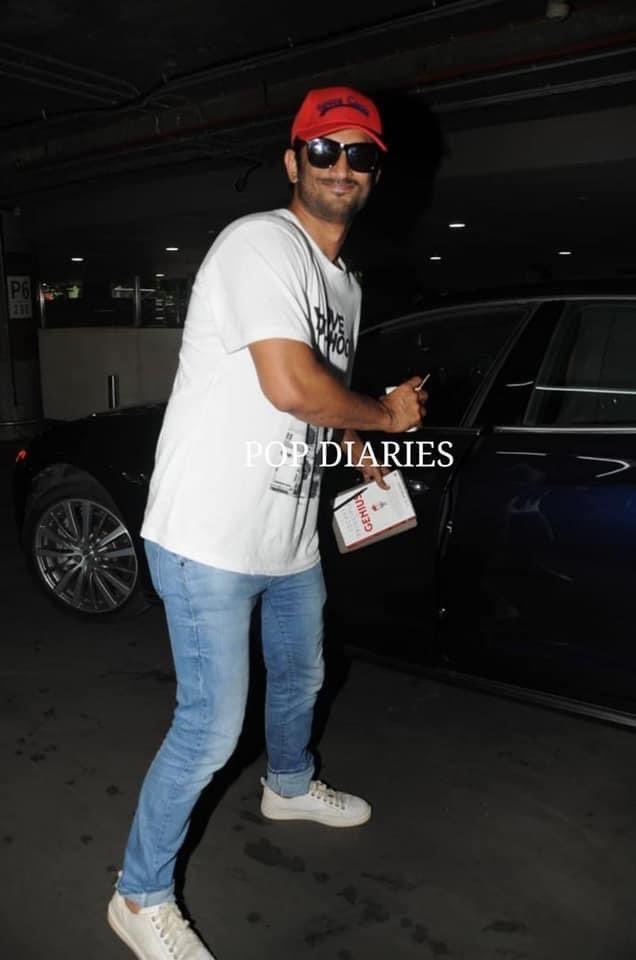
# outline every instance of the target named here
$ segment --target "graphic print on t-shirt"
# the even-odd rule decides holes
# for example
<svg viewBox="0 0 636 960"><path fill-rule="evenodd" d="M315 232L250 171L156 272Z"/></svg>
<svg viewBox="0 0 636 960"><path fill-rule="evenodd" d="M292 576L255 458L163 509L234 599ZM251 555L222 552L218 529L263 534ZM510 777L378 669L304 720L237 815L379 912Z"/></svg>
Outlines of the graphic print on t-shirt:
<svg viewBox="0 0 636 960"><path fill-rule="evenodd" d="M319 470L316 460L318 448L324 435L324 428L319 428L293 418L286 434L281 455L281 462L274 470L274 474L270 486L272 490L303 499L315 496L319 488Z"/></svg>
<svg viewBox="0 0 636 960"><path fill-rule="evenodd" d="M347 335L344 315L335 313L329 305L324 311L319 307L314 307L314 316L313 321L316 337L316 341L318 348L328 361L334 356L344 356L349 359L352 349L352 335Z"/></svg>

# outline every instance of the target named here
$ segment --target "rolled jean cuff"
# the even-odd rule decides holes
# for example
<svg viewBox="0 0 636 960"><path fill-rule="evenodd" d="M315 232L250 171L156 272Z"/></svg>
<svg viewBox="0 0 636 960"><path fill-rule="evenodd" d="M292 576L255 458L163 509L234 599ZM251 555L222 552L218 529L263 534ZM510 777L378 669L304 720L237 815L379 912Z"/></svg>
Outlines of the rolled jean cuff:
<svg viewBox="0 0 636 960"><path fill-rule="evenodd" d="M313 763L302 771L288 772L274 772L268 766L265 782L270 789L279 795L286 798L290 798L302 795L308 792L314 771Z"/></svg>
<svg viewBox="0 0 636 960"><path fill-rule="evenodd" d="M175 902L174 885L159 891L147 892L130 892L123 888L119 880L115 887L120 895L136 904L141 908L157 906L165 902Z"/></svg>

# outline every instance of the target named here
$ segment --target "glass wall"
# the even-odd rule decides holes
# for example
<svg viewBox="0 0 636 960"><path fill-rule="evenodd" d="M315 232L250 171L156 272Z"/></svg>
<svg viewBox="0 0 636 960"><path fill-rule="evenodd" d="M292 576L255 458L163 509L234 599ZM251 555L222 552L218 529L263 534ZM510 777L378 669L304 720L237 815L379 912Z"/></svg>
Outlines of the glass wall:
<svg viewBox="0 0 636 960"><path fill-rule="evenodd" d="M181 327L184 323L191 286L190 278L142 277L137 276L103 281L65 281L43 280L40 284L40 300L42 315L42 326L49 328L130 326L135 327Z"/></svg>

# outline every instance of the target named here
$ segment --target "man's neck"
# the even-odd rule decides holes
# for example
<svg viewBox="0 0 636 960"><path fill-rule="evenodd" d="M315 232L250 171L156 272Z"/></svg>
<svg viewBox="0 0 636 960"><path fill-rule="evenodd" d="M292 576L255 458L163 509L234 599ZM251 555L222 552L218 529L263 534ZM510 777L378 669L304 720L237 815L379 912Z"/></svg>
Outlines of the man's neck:
<svg viewBox="0 0 636 960"><path fill-rule="evenodd" d="M328 259L335 263L337 259L349 229L349 225L330 222L319 218L310 213L295 197L289 205L289 209L298 219L306 230Z"/></svg>

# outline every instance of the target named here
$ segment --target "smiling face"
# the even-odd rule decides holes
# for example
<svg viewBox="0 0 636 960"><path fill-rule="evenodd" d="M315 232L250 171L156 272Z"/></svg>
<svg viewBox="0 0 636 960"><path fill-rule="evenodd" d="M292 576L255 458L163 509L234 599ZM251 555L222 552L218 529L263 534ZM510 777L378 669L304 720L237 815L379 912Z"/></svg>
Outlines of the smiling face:
<svg viewBox="0 0 636 960"><path fill-rule="evenodd" d="M306 145L303 145L297 156L294 150L288 149L285 154L285 163L289 180L294 186L294 195L291 208L299 206L310 215L326 222L348 226L359 211L363 208L378 177L378 171L371 173L360 173L351 169L348 163L346 153L342 150L335 164L325 169L312 166L308 161ZM328 134L329 138L344 144L374 141L367 133L358 129L345 129Z"/></svg>

